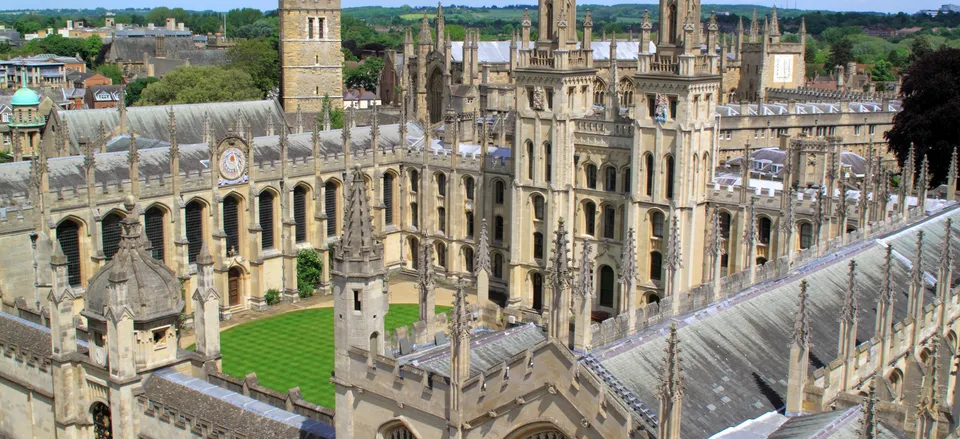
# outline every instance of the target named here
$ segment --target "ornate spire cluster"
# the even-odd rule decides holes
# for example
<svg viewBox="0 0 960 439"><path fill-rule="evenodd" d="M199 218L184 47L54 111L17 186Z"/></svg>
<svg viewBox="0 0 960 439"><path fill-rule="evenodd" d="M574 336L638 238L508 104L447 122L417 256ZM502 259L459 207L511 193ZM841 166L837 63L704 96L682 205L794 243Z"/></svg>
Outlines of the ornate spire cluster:
<svg viewBox="0 0 960 439"><path fill-rule="evenodd" d="M417 265L418 285L422 296L426 290L431 290L435 287L434 270L434 265L433 244L425 238L420 240Z"/></svg>
<svg viewBox="0 0 960 439"><path fill-rule="evenodd" d="M714 208L711 223L711 238L709 250L712 256L719 257L724 253L723 240L720 223L720 215L719 208Z"/></svg>
<svg viewBox="0 0 960 439"><path fill-rule="evenodd" d="M945 236L939 259L939 263L941 267L951 267L953 257L951 244L953 235L952 228L952 218L947 218L945 225Z"/></svg>
<svg viewBox="0 0 960 439"><path fill-rule="evenodd" d="M755 207L756 198L751 195L747 213L747 226L745 227L744 236L748 246L753 246L758 240L758 236L756 212L756 205Z"/></svg>
<svg viewBox="0 0 960 439"><path fill-rule="evenodd" d="M353 169L349 185L346 193L344 209L343 235L337 246L336 256L340 259L362 260L369 259L381 259L382 248L374 238L372 220L366 190L366 185L363 173L358 164Z"/></svg>
<svg viewBox="0 0 960 439"><path fill-rule="evenodd" d="M924 233L922 230L917 232L916 256L911 268L911 282L915 283L916 287L922 289L924 272L923 263L923 245Z"/></svg>
<svg viewBox="0 0 960 439"><path fill-rule="evenodd" d="M664 350L665 354L665 359L660 371L660 378L657 390L657 397L661 400L677 400L681 398L684 392L684 384L682 374L682 369L681 360L679 356L681 350L679 346L680 341L678 336L676 323L671 325L670 332L667 342L667 346Z"/></svg>
<svg viewBox="0 0 960 439"><path fill-rule="evenodd" d="M805 347L809 346L810 336L810 329L808 325L807 295L808 281L802 280L799 285L798 306L796 317L794 330L792 336L792 343Z"/></svg>

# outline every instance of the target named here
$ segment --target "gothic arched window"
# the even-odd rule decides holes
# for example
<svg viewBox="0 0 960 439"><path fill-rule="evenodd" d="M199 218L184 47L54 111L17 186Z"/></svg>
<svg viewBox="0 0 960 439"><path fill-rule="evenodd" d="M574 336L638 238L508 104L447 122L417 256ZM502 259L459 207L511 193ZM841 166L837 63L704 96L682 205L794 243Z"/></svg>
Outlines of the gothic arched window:
<svg viewBox="0 0 960 439"><path fill-rule="evenodd" d="M614 298L615 278L613 270L610 266L604 265L599 270L600 274L599 293L600 306L607 307L613 307L614 303Z"/></svg>
<svg viewBox="0 0 960 439"><path fill-rule="evenodd" d="M163 262L165 259L164 212L161 208L154 206L145 211L144 231L150 244L152 257L157 260Z"/></svg>
<svg viewBox="0 0 960 439"><path fill-rule="evenodd" d="M56 237L67 260L67 265L68 281L71 286L81 286L82 280L80 254L80 225L76 222L72 220L65 220L58 225L56 229Z"/></svg>
<svg viewBox="0 0 960 439"><path fill-rule="evenodd" d="M118 250L121 236L121 228L120 223L122 219L120 215L116 213L110 213L102 218L101 223L101 234L102 250L106 260L111 260Z"/></svg>

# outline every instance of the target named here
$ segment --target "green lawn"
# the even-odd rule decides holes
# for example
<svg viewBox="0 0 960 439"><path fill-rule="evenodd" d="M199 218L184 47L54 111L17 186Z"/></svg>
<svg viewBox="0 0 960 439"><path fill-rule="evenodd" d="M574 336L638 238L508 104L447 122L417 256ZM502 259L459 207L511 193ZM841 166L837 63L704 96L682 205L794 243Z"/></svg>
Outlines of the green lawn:
<svg viewBox="0 0 960 439"><path fill-rule="evenodd" d="M319 308L287 313L242 324L221 332L221 347L223 372L240 378L254 371L262 385L284 393L290 388L299 386L304 398L309 401L330 408L335 409L335 386L328 382L334 366L334 332L332 308ZM393 304L385 320L386 331L391 331L396 327L410 325L418 319L418 304ZM436 306L437 314L449 312L450 306Z"/></svg>

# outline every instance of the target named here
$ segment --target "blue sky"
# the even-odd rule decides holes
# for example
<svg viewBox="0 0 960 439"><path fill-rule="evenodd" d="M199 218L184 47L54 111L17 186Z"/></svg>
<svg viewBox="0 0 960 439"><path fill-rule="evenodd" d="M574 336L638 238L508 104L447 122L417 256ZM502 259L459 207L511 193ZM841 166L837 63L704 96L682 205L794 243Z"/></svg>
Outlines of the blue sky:
<svg viewBox="0 0 960 439"><path fill-rule="evenodd" d="M850 11L908 12L912 13L922 9L936 9L950 0L915 0L907 2L900 0L775 0L779 8L788 4L792 9L795 4L801 9L820 9ZM208 0L200 3L188 0L137 0L133 2L126 0L96 0L82 5L88 7L125 8L130 6L145 7L163 6L172 7L182 7L188 9L202 9L225 10L240 7L252 7L265 10L275 9L278 3L276 0ZM341 0L344 7L373 5L396 6L407 4L414 6L437 5L435 0ZM462 0L443 3L471 4L476 6L485 5L503 5L529 3L536 4L534 0ZM721 0L719 1L703 1L705 10L711 3L732 4L772 4L774 0L763 1L751 0ZM76 8L79 4L70 0L43 0L43 5L47 8ZM581 4L655 3L655 0L638 1L612 0L580 0Z"/></svg>

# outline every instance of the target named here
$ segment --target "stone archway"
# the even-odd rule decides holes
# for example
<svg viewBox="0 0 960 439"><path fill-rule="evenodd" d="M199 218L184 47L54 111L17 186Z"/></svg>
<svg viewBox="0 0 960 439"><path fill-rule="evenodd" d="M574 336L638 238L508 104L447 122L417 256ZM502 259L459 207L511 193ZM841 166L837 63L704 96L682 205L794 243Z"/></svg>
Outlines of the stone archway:
<svg viewBox="0 0 960 439"><path fill-rule="evenodd" d="M554 425L550 423L542 422L544 423L535 423L520 427L507 435L507 439L571 439L571 437L569 436Z"/></svg>

